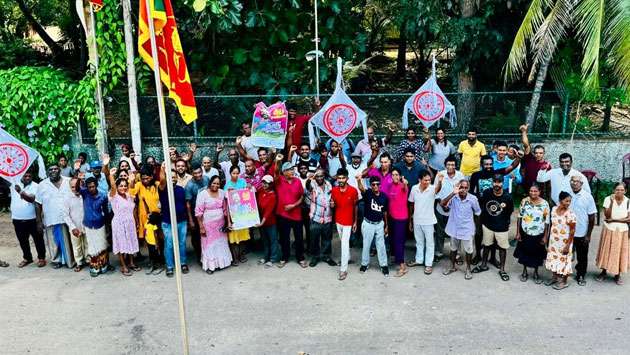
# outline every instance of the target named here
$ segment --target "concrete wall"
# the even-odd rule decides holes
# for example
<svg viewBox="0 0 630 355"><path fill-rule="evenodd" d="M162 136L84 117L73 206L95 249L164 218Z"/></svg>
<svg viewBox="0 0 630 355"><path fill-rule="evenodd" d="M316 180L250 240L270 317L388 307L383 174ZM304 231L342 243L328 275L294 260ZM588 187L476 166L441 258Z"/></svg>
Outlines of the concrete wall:
<svg viewBox="0 0 630 355"><path fill-rule="evenodd" d="M546 149L546 158L552 163L554 167L558 167L558 156L564 152L570 153L574 158L574 167L579 170L589 169L597 171L601 179L619 181L622 176L622 158L625 154L630 153L630 139L609 138L583 139L576 140L562 139L552 139L535 142L533 144L542 144ZM206 154L214 159L216 144L222 141L206 137L205 139L198 140L198 151L197 160ZM162 161L161 142L154 140L143 142L143 158L151 155ZM91 159L96 159L98 156L96 148L92 145L81 144L75 139L72 144L75 155L80 151L87 151ZM182 151L186 150L188 142L174 140L169 143ZM114 158L116 162L120 156L119 144L117 144ZM494 140L487 136L481 138L484 143L489 144ZM227 147L222 154L222 159L227 159ZM226 142L226 146L232 144L232 141ZM457 138L453 138L453 142L458 142Z"/></svg>

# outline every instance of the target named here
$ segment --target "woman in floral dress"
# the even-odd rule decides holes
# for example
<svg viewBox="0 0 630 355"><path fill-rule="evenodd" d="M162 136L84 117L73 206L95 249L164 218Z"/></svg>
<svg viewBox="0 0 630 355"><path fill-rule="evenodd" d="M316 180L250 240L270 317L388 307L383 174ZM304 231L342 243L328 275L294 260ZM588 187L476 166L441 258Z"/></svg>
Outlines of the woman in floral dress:
<svg viewBox="0 0 630 355"><path fill-rule="evenodd" d="M225 193L220 187L220 179L217 175L211 178L208 188L198 193L196 202L195 215L199 223L201 238L202 255L201 259L202 263L202 267L208 274L212 274L215 270L224 268L231 265L232 261L232 257L228 243L227 236L225 232L227 208L226 204Z"/></svg>
<svg viewBox="0 0 630 355"><path fill-rule="evenodd" d="M142 269L134 264L134 256L139 250L138 238L134 214L135 204L134 197L128 193L129 189L129 182L125 179L119 178L114 181L111 188L109 199L114 215L111 223L112 229L112 235L113 253L118 254L121 266L121 273L126 276L131 276L129 269L135 271L139 271ZM128 180L133 181L134 176L130 172ZM114 180L115 170L110 176L110 180Z"/></svg>
<svg viewBox="0 0 630 355"><path fill-rule="evenodd" d="M571 197L567 192L562 191L559 196L559 205L554 207L551 212L551 229L545 266L549 270L553 272L553 276L551 280L547 281L544 285L551 286L556 290L560 290L568 287L567 278L572 272L572 249L576 223L576 217L574 213L569 207L571 203Z"/></svg>
<svg viewBox="0 0 630 355"><path fill-rule="evenodd" d="M543 265L546 257L545 241L548 237L550 218L550 208L548 203L540 197L541 188L537 183L533 183L529 190L529 196L522 200L519 212L517 223L516 239L518 242L514 254L520 264L523 265L523 270L520 280L524 282L528 280L528 268L534 268L533 279L536 284L543 282L538 273L538 268Z"/></svg>

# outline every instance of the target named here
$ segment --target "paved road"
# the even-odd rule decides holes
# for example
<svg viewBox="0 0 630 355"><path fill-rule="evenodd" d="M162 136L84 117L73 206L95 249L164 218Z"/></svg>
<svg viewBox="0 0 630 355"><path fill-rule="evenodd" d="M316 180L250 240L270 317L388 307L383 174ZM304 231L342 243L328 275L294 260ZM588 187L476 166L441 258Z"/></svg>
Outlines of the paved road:
<svg viewBox="0 0 630 355"><path fill-rule="evenodd" d="M196 266L184 278L185 295L191 354L354 354L485 353L628 354L630 347L630 315L629 286L618 287L611 282L595 283L595 267L589 268L588 285L580 288L573 282L567 290L557 291L531 282L523 283L518 280L520 269L509 256L511 281L502 283L493 269L466 282L461 272L447 277L441 275L445 262L438 264L433 275L426 276L417 268L401 279L384 277L377 271L375 259L366 274L359 274L357 265L351 265L348 279L343 282L336 281L337 269L324 265L304 270L292 263L283 269L264 269L253 262L255 255L250 255L252 262L208 276ZM126 278L118 273L91 279L87 272L75 273L70 270L39 269L32 265L23 270L15 268L20 256L10 223L5 215L0 215L0 259L11 261L11 268L0 270L0 342L2 354L175 354L181 352L175 281L162 275L146 277L143 272ZM359 249L353 249L353 259L357 259ZM411 242L406 255L412 256ZM334 254L340 253L336 242ZM591 247L592 261L596 249Z"/></svg>

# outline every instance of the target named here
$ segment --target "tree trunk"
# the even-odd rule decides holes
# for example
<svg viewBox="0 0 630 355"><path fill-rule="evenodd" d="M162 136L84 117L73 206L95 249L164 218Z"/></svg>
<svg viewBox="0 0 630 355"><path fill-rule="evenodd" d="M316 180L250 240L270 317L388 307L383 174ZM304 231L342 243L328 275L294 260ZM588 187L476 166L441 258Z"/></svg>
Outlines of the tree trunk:
<svg viewBox="0 0 630 355"><path fill-rule="evenodd" d="M134 152L141 154L141 137L140 122L137 99L136 78L134 59L135 58L133 37L131 21L131 9L130 0L122 0L123 9L124 29L126 53L127 78L128 84L129 108L132 145Z"/></svg>
<svg viewBox="0 0 630 355"><path fill-rule="evenodd" d="M400 77L404 77L406 73L406 57L407 47L406 26L406 22L403 22L400 27L400 33L398 47L396 66L396 76Z"/></svg>
<svg viewBox="0 0 630 355"><path fill-rule="evenodd" d="M611 98L611 94L607 93L606 99L606 103L604 112L604 116L602 125L601 130L602 131L606 132L610 130L611 115L612 113L613 101Z"/></svg>
<svg viewBox="0 0 630 355"><path fill-rule="evenodd" d="M458 74L458 91L457 110L459 131L464 132L469 129L475 115L475 102L472 93L474 89L474 80L469 65L464 66ZM461 18L469 18L474 16L476 11L476 0L460 0Z"/></svg>
<svg viewBox="0 0 630 355"><path fill-rule="evenodd" d="M526 122L530 131L534 128L535 121L537 109L538 107L542 89L547 75L547 71L549 67L551 59L547 57L540 65L536 79L534 90L528 109L526 118Z"/></svg>
<svg viewBox="0 0 630 355"><path fill-rule="evenodd" d="M33 16L29 8L25 4L24 0L15 0L20 10L31 26L50 49L54 56L60 56L63 52L63 48L58 44L49 36L45 30L37 21Z"/></svg>

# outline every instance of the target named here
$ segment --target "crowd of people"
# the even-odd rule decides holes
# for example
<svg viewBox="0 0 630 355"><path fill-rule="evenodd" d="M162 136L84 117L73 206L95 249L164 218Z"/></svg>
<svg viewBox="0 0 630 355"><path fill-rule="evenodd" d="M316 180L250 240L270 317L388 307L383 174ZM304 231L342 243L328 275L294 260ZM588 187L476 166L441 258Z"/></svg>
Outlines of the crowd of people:
<svg viewBox="0 0 630 355"><path fill-rule="evenodd" d="M190 272L189 263L198 263L207 274L246 263L261 242L260 265L282 268L293 258L303 269L323 263L339 267L339 280L347 279L352 247L362 248L358 272L367 272L375 255L382 275L389 276L389 265L395 266L395 277L402 277L418 266L429 276L440 259L445 259L444 275L454 274L461 268L466 281L496 265L500 281L511 279L505 264L512 241L509 232L514 210L517 215L514 256L522 266L519 280L545 284L559 290L568 287L568 276L575 273L577 285L585 285L589 245L598 209L585 176L572 167L573 159L569 153L562 153L555 168L546 159L543 145L530 146L526 126L521 126L521 145L496 140L490 147L478 140L476 129L470 129L465 140L456 145L450 142L444 129L417 131L413 128L407 129L401 143L393 144L394 127L388 127L386 137L377 137L374 127L368 127L367 138L354 143L350 139L319 141L313 147L302 140L305 118L291 109L286 149L277 151L252 144L250 124L242 123L242 133L222 161L223 145L216 146L216 155L198 157L196 144L191 144L187 152L169 151L173 181L167 181L166 165L149 156L143 160L126 145L121 145L122 156L115 165L107 154L90 163L84 152L73 163L65 156L47 167L48 177L36 184L30 171L11 187L11 215L22 252L21 268L35 262L39 268L50 262L54 268L68 267L79 273L86 266L93 277L114 271L109 254L117 255L121 275L130 276L144 268L145 274L173 276L175 263L172 227L177 228L182 273ZM609 273L617 284L624 284L621 275L628 270L628 226L630 210L625 186L620 182L602 203L604 222L595 264L602 270L596 280L603 281ZM226 199L226 190L250 188L255 194L261 222L253 228L235 230ZM176 226L172 226L166 184L173 184ZM332 257L334 230L340 240L339 262ZM415 239L415 253L405 256L406 239ZM553 276L544 281L539 268L544 266ZM36 260L31 253L29 238L35 242ZM188 238L195 254L186 255ZM445 239L451 240L445 251Z"/></svg>

